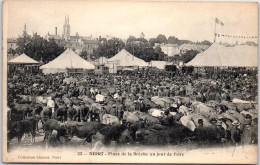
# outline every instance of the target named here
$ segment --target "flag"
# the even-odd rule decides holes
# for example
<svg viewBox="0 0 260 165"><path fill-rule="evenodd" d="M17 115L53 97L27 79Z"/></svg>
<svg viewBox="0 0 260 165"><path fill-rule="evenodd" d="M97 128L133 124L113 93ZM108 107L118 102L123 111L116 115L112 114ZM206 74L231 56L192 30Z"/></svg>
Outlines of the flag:
<svg viewBox="0 0 260 165"><path fill-rule="evenodd" d="M222 26L224 26L223 22L221 21L217 18L215 18L215 23L220 24Z"/></svg>

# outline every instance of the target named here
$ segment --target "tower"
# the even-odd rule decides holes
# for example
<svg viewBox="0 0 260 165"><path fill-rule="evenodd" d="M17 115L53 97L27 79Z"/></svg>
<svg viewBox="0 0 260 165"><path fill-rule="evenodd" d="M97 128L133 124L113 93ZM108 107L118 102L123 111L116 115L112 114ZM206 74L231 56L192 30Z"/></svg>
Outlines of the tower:
<svg viewBox="0 0 260 165"><path fill-rule="evenodd" d="M65 21L63 27L63 33L62 37L67 41L70 40L70 29L69 18L69 14L67 18L65 15Z"/></svg>
<svg viewBox="0 0 260 165"><path fill-rule="evenodd" d="M23 36L27 36L26 24L24 24L24 27Z"/></svg>
<svg viewBox="0 0 260 165"><path fill-rule="evenodd" d="M140 34L140 38L144 39L145 36L143 32Z"/></svg>

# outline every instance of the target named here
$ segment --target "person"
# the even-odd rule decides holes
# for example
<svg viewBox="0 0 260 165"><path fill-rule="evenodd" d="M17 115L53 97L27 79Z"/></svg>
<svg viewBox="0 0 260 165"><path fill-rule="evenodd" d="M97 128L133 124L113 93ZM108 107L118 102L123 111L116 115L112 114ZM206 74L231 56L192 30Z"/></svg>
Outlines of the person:
<svg viewBox="0 0 260 165"><path fill-rule="evenodd" d="M240 123L236 120L232 122L232 127L230 129L231 137L231 141L233 145L238 145L239 141L240 143L241 137L241 130L239 129Z"/></svg>
<svg viewBox="0 0 260 165"><path fill-rule="evenodd" d="M55 108L55 102L53 101L53 97L51 96L47 103L47 107L48 105L52 110L52 114L54 114Z"/></svg>
<svg viewBox="0 0 260 165"><path fill-rule="evenodd" d="M198 127L196 127L194 131L196 138L196 139L200 146L201 145L205 143L203 143L205 140L205 136L206 138L205 134L204 123L203 119L198 119L198 125L199 123Z"/></svg>
<svg viewBox="0 0 260 165"><path fill-rule="evenodd" d="M250 120L245 120L243 132L241 136L241 143L244 147L244 145L249 145L253 143L253 129L251 123L253 122Z"/></svg>

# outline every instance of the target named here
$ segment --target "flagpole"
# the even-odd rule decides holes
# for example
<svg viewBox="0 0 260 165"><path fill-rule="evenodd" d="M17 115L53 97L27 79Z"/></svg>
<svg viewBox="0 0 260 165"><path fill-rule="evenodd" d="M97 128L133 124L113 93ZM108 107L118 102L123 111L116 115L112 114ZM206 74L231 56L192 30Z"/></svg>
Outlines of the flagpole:
<svg viewBox="0 0 260 165"><path fill-rule="evenodd" d="M215 17L215 22L214 35L214 43L216 39L216 19Z"/></svg>

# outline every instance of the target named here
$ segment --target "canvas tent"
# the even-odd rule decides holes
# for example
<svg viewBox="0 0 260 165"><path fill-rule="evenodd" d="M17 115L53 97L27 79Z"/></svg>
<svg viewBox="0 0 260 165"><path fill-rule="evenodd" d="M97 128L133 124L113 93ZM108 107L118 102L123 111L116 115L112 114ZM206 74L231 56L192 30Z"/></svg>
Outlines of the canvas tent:
<svg viewBox="0 0 260 165"><path fill-rule="evenodd" d="M94 69L95 67L94 65L80 57L80 56L70 49L68 48L59 56L53 60L46 64L40 67L41 68L44 74L52 73L65 72L67 71L67 69L75 68L84 69Z"/></svg>
<svg viewBox="0 0 260 165"><path fill-rule="evenodd" d="M40 63L35 60L29 57L25 54L23 52L23 54L9 61L8 60L8 64L38 64Z"/></svg>
<svg viewBox="0 0 260 165"><path fill-rule="evenodd" d="M148 63L147 63L143 60L136 57L128 52L124 49L123 49L114 56L108 59L107 58L107 62L116 62L117 64L117 66L126 67L133 66L144 67L148 66Z"/></svg>
<svg viewBox="0 0 260 165"><path fill-rule="evenodd" d="M41 64L37 61L29 57L25 54L23 52L23 54L13 59L8 61L8 72L14 72L18 71L20 74L26 72L37 72L39 69L39 64Z"/></svg>
<svg viewBox="0 0 260 165"><path fill-rule="evenodd" d="M188 66L194 66L198 67L202 66L223 67L257 67L258 65L258 54L257 47L253 46L243 45L237 45L232 47L228 47L220 44L214 43L204 52L198 54L195 58L186 64Z"/></svg>

